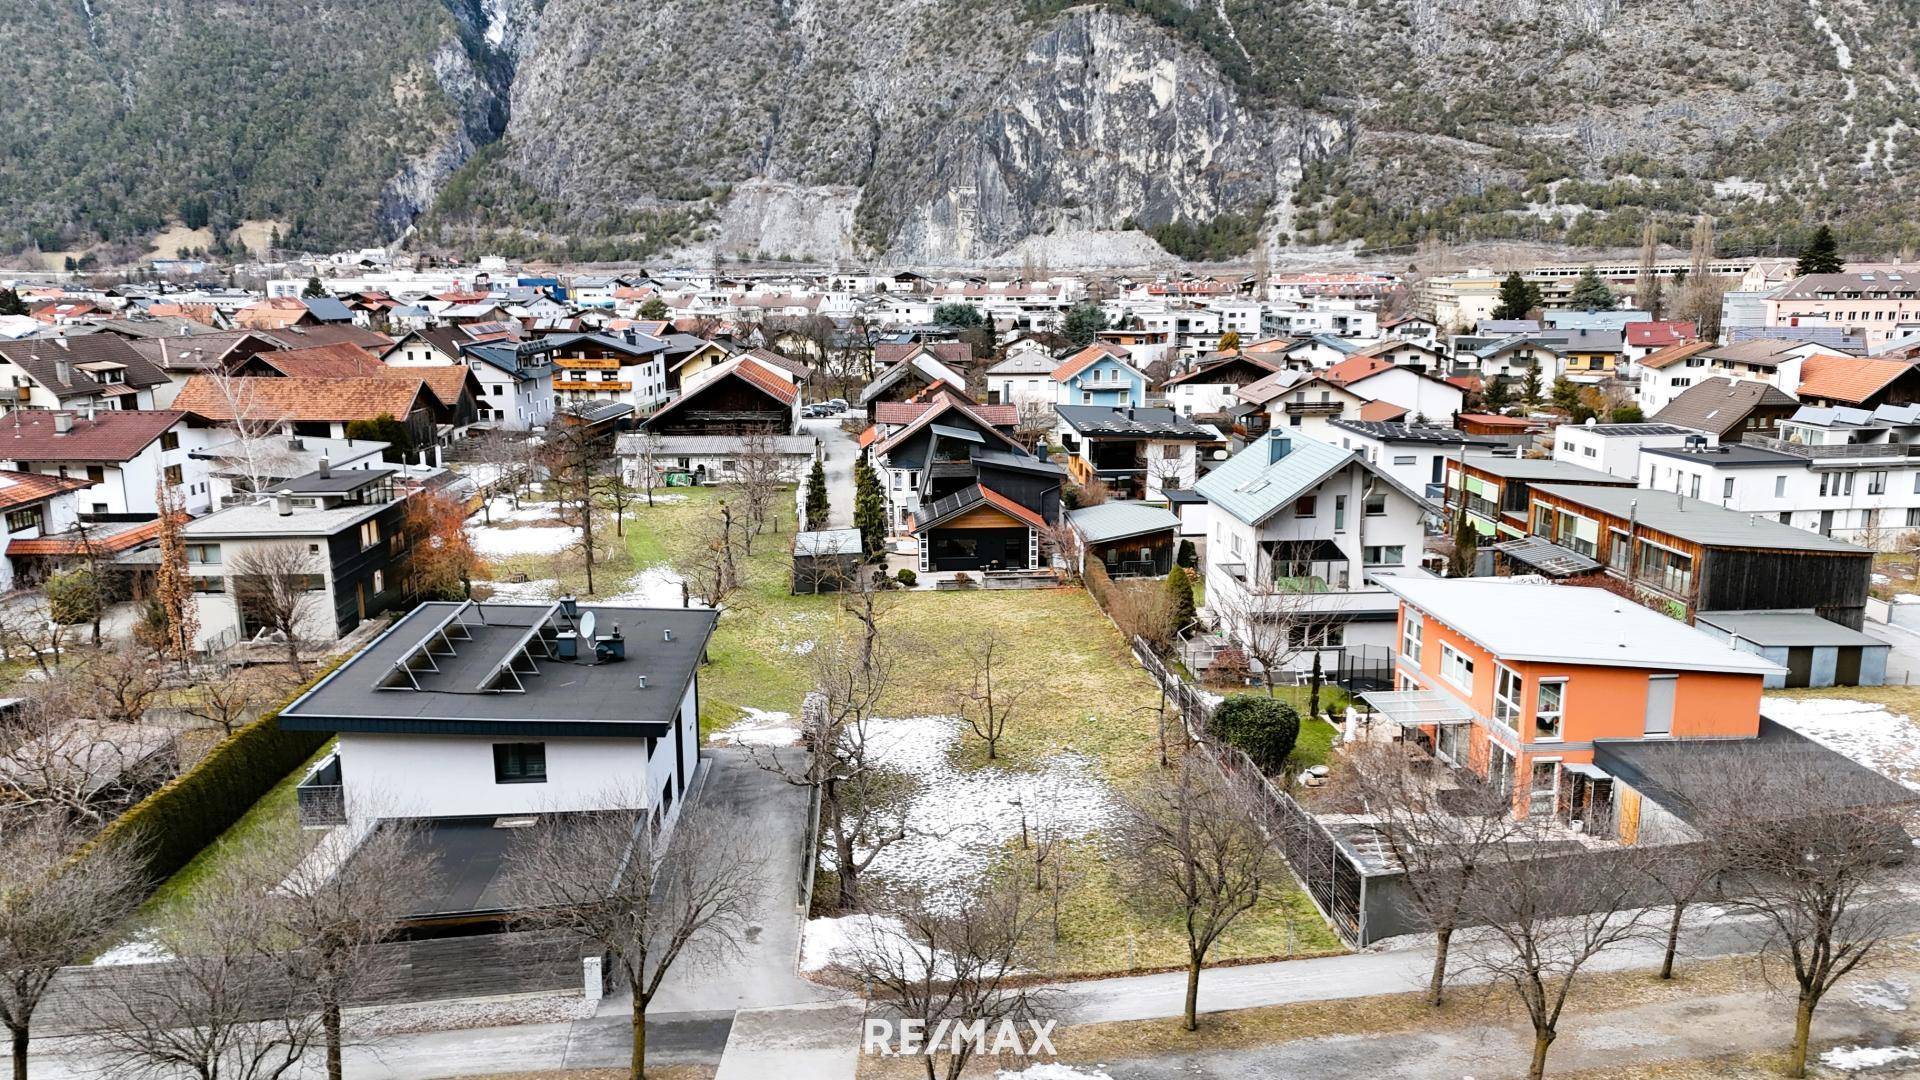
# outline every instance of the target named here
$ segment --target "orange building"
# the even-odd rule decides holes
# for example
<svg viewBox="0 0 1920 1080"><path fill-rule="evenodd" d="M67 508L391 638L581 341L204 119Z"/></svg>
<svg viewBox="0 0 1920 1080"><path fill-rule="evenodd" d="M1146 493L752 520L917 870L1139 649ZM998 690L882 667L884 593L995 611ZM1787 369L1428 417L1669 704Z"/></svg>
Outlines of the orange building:
<svg viewBox="0 0 1920 1080"><path fill-rule="evenodd" d="M1569 821L1590 820L1595 810L1611 810L1616 795L1612 778L1594 765L1595 741L1758 737L1763 678L1783 669L1759 656L1734 650L1700 631L1601 589L1517 582L1510 579L1382 577L1379 582L1401 599L1394 690L1364 697L1444 760L1513 790L1516 815L1555 814Z"/></svg>

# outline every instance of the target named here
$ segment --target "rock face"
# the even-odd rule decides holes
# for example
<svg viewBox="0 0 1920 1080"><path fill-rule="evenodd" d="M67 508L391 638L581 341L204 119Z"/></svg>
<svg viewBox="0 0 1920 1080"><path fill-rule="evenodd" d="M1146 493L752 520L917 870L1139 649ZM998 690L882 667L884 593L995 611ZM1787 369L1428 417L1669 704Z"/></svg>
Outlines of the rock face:
<svg viewBox="0 0 1920 1080"><path fill-rule="evenodd" d="M0 251L148 232L204 197L215 219L278 218L313 246L393 238L411 227L480 247L518 236L544 245L589 236L599 252L883 257L912 262L1003 260L1084 237L1108 252L1152 251L1141 231L1264 214L1266 242L1365 240L1386 249L1430 235L1633 242L1643 216L1720 215L1720 236L1767 244L1819 217L1891 244L1920 237L1908 214L1920 160L1908 147L1920 127L1920 33L1898 6L1854 0L1703 0L1651 6L1596 0L1116 0L1069 8L1056 0L340 0L300 16L234 0L150 0L145 4L59 4L43 19L0 23L0 95L20 106L1 115L0 218Z"/></svg>

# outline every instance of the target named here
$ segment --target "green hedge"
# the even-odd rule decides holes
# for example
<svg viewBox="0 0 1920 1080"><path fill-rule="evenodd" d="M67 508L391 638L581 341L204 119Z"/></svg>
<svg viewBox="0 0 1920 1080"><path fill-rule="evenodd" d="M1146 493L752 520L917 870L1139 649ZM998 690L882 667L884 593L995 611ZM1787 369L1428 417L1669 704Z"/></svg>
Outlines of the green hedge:
<svg viewBox="0 0 1920 1080"><path fill-rule="evenodd" d="M225 832L292 770L299 767L332 737L328 732L284 731L277 722L279 711L338 665L338 660L322 669L281 704L217 743L198 763L111 821L87 846L86 850L131 840L143 854L152 886L168 879Z"/></svg>

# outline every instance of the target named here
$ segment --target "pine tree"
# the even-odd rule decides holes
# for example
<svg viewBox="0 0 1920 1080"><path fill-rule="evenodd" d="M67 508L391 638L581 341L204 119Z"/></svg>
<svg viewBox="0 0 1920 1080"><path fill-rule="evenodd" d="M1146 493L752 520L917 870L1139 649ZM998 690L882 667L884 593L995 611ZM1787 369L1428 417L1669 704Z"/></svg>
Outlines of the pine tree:
<svg viewBox="0 0 1920 1080"><path fill-rule="evenodd" d="M1480 535L1463 504L1457 512L1453 530L1454 547L1449 562L1449 577L1472 577L1477 557Z"/></svg>
<svg viewBox="0 0 1920 1080"><path fill-rule="evenodd" d="M1845 265L1838 252L1837 242L1829 226L1823 223L1799 254L1794 271L1797 276L1843 272Z"/></svg>
<svg viewBox="0 0 1920 1080"><path fill-rule="evenodd" d="M1555 407L1569 411L1573 410L1579 403L1579 387L1564 376L1557 376L1550 390L1550 400Z"/></svg>
<svg viewBox="0 0 1920 1080"><path fill-rule="evenodd" d="M1181 632L1193 622L1197 614L1191 579L1184 568L1176 564L1165 578L1165 588L1168 595L1169 620L1176 634Z"/></svg>
<svg viewBox="0 0 1920 1080"><path fill-rule="evenodd" d="M326 291L317 275L309 278L303 291L302 296L306 298L316 298L326 296Z"/></svg>
<svg viewBox="0 0 1920 1080"><path fill-rule="evenodd" d="M0 291L0 315L27 315L27 308L15 289L9 288Z"/></svg>
<svg viewBox="0 0 1920 1080"><path fill-rule="evenodd" d="M1588 311L1609 311L1615 309L1617 298L1604 280L1600 278L1593 266L1589 265L1582 272L1568 298L1570 306L1575 310Z"/></svg>
<svg viewBox="0 0 1920 1080"><path fill-rule="evenodd" d="M826 475L822 461L815 460L809 477L805 503L806 527L811 530L820 530L827 526L830 514Z"/></svg>
<svg viewBox="0 0 1920 1080"><path fill-rule="evenodd" d="M1528 318L1528 313L1541 303L1541 295L1538 287L1525 281L1518 271L1513 271L1504 279L1500 288L1500 301L1492 313L1492 318L1496 320L1515 320Z"/></svg>
<svg viewBox="0 0 1920 1080"><path fill-rule="evenodd" d="M1190 571L1194 570L1198 564L1197 550L1192 540L1188 539L1182 539L1176 560L1178 565Z"/></svg>
<svg viewBox="0 0 1920 1080"><path fill-rule="evenodd" d="M1542 389L1540 372L1537 367L1529 368L1522 382L1520 399L1523 404L1529 408L1536 406L1541 402Z"/></svg>
<svg viewBox="0 0 1920 1080"><path fill-rule="evenodd" d="M863 460L856 465L856 485L854 525L861 532L863 553L870 559L884 550L887 527L885 503L878 479L870 465Z"/></svg>
<svg viewBox="0 0 1920 1080"><path fill-rule="evenodd" d="M1503 411L1512 401L1504 379L1498 376L1488 376L1482 396L1482 406L1496 413Z"/></svg>

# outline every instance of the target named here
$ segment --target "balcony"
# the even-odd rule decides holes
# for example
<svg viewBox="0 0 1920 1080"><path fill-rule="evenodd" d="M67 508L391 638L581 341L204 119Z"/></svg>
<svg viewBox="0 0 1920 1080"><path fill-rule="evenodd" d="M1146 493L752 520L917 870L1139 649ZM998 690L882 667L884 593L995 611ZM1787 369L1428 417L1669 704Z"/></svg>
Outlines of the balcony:
<svg viewBox="0 0 1920 1080"><path fill-rule="evenodd" d="M568 370L618 370L621 365L618 359L576 358L562 357L554 360L555 367Z"/></svg>
<svg viewBox="0 0 1920 1080"><path fill-rule="evenodd" d="M330 755L312 769L296 788L298 815L301 828L321 828L342 825L348 822L344 807L343 777L339 755L335 753Z"/></svg>
<svg viewBox="0 0 1920 1080"><path fill-rule="evenodd" d="M556 381L552 384L555 392L592 392L601 391L628 392L632 385L629 381L613 380L595 382L589 381Z"/></svg>
<svg viewBox="0 0 1920 1080"><path fill-rule="evenodd" d="M1343 401L1286 401L1284 410L1291 415L1315 415L1341 412L1345 406Z"/></svg>

